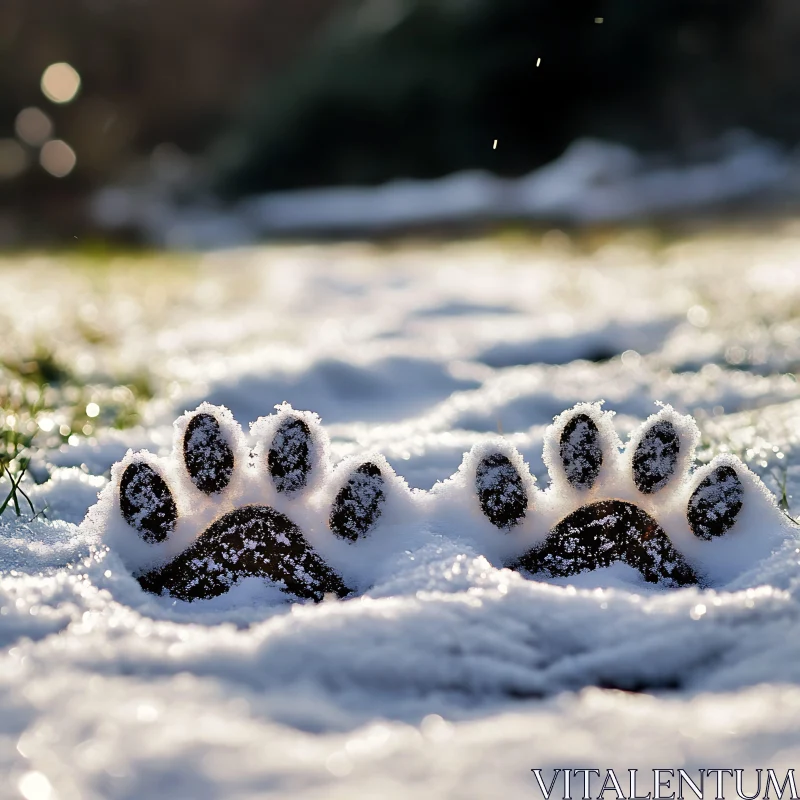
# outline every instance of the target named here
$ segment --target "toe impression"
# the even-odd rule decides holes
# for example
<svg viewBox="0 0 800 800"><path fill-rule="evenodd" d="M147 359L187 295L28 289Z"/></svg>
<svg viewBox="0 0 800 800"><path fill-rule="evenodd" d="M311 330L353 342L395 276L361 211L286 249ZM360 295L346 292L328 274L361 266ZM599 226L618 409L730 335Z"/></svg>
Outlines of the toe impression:
<svg viewBox="0 0 800 800"><path fill-rule="evenodd" d="M481 509L486 517L498 528L508 531L524 518L528 502L522 478L508 456L498 452L484 457L477 466L475 484Z"/></svg>
<svg viewBox="0 0 800 800"><path fill-rule="evenodd" d="M635 449L632 461L632 470L634 482L640 492L644 494L652 494L664 488L676 471L680 449L680 437L673 423L668 420L663 419L654 423L644 435Z"/></svg>
<svg viewBox="0 0 800 800"><path fill-rule="evenodd" d="M119 493L120 510L125 521L138 532L144 540L153 543L164 541L174 528L178 516L176 506L168 486L160 474L150 465L142 461L136 461L129 464L124 471L120 482Z"/></svg>
<svg viewBox="0 0 800 800"><path fill-rule="evenodd" d="M567 480L573 488L581 490L590 490L598 478L603 462L603 453L600 433L594 420L586 414L580 413L572 417L566 424L561 434L559 445L559 452Z"/></svg>
<svg viewBox="0 0 800 800"><path fill-rule="evenodd" d="M302 418L291 417L284 420L274 434L267 457L268 469L276 490L280 493L290 495L306 488L312 468L312 444L310 427Z"/></svg>
<svg viewBox="0 0 800 800"><path fill-rule="evenodd" d="M219 423L215 417L207 413L200 413L192 417L186 429L183 440L183 453L185 467L196 488L207 495L220 492L228 486L234 469L234 455L230 446L223 436Z"/></svg>
<svg viewBox="0 0 800 800"><path fill-rule="evenodd" d="M694 535L701 539L709 541L726 533L734 524L743 504L744 490L741 482L733 466L721 465L712 471L696 488L689 501L687 509L687 520Z"/></svg>
<svg viewBox="0 0 800 800"><path fill-rule="evenodd" d="M381 517L386 496L385 487L385 480L379 467L371 462L366 462L351 472L346 483L339 491L334 501L329 520L329 525L333 533L341 538L355 541L369 533Z"/></svg>

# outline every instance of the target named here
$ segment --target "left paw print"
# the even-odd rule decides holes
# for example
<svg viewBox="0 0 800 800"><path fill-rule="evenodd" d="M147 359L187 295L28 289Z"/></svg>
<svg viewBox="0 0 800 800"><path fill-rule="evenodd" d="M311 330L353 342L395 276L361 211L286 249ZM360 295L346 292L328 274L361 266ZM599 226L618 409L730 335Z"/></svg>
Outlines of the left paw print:
<svg viewBox="0 0 800 800"><path fill-rule="evenodd" d="M367 537L382 517L387 494L387 481L397 480L386 464L366 461L332 474L328 463L327 440L316 415L281 405L277 414L259 420L252 429L258 443L252 454L241 430L226 409L204 404L177 421L173 453L163 460L146 452L130 453L112 471L111 519L111 540L118 539L121 551L133 552L133 560L154 566L142 569L137 580L146 591L187 600L212 597L225 593L243 577L266 578L297 597L320 600L328 593L343 597L352 592L339 573L328 565L289 514L302 513L309 496L322 487L334 494L326 524L331 535L350 542ZM130 533L138 534L138 544L130 542Z"/></svg>

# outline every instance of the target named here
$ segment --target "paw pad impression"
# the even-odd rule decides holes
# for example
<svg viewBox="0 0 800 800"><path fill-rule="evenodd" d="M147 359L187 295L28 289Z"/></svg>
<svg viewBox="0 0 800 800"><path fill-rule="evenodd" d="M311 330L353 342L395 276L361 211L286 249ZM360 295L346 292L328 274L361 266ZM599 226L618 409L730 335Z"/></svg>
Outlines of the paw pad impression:
<svg viewBox="0 0 800 800"><path fill-rule="evenodd" d="M618 500L607 500L580 507L558 523L541 546L531 550L519 560L519 566L533 573L540 572L555 577L567 577L589 570L608 567L618 561L637 568L648 583L662 582L670 586L681 586L697 583L697 575L672 545L668 537L655 520L644 511L631 503Z"/></svg>
<svg viewBox="0 0 800 800"><path fill-rule="evenodd" d="M145 590L155 594L166 594L187 601L211 598L225 593L243 577L267 578L276 582L289 592L299 597L321 600L327 592L343 597L350 593L342 581L309 546L299 528L284 515L267 506L249 505L229 512L206 529L191 547L162 567L140 577L139 582Z"/></svg>

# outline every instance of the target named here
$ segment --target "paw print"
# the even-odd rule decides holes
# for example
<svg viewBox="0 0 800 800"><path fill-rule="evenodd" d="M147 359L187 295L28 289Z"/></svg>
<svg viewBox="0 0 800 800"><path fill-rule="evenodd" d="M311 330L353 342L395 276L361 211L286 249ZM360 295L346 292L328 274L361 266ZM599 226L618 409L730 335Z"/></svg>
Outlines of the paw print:
<svg viewBox="0 0 800 800"><path fill-rule="evenodd" d="M544 491L538 490L519 453L503 439L479 446L466 456L460 472L474 487L474 503L496 534L504 534L509 542L501 548L502 560L510 566L547 577L566 577L622 562L638 570L646 581L675 587L707 582L710 577L729 578L769 553L788 524L765 485L736 456L720 455L709 464L692 471L699 434L695 421L665 406L633 432L624 450L613 427L611 412L604 412L600 404L580 404L558 416L545 433L543 459L550 475L550 486Z"/></svg>
<svg viewBox="0 0 800 800"><path fill-rule="evenodd" d="M327 564L304 531L305 526L346 543L368 538L383 516L391 488L398 480L384 460L346 461L335 471L330 470L327 438L315 414L296 411L284 403L275 414L259 419L250 429L256 443L252 451L243 433L227 409L204 404L176 421L172 455L162 459L147 452L129 453L112 471L112 491L100 501L109 520L108 540L138 568L138 581L146 591L189 601L223 594L244 577L267 578L296 597L318 600L331 593L343 598L351 592L341 575ZM313 502L313 497L322 497L328 505L322 520Z"/></svg>

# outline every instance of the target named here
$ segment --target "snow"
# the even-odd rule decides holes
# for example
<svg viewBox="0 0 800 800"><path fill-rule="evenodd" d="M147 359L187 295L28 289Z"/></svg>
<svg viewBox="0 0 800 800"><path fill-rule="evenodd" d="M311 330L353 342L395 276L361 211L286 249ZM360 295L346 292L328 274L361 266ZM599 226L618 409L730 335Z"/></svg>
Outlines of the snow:
<svg viewBox="0 0 800 800"><path fill-rule="evenodd" d="M210 253L170 284L164 277L120 290L112 303L47 259L4 268L10 339L69 324L66 292L96 309L96 324L109 333L108 344L62 338L66 353L104 363L148 364L155 393L138 428L101 434L40 456L51 479L30 489L39 517L0 517L0 794L64 798L257 797L529 797L539 792L530 769L585 768L723 767L788 769L800 745L800 541L772 495L785 475L790 514L798 515L800 410L795 371L800 231L787 226L776 231L682 240L657 250L633 236L582 251L555 233L537 247L491 242L376 249L351 245ZM132 574L178 554L219 515L249 502L269 503L297 523L320 554L357 590L352 599L301 603L251 578L221 597L192 603L144 594ZM703 574L703 586L674 590L647 584L627 565L544 582L502 567L581 504L609 498L632 501L657 520L679 550ZM154 466L172 488L180 518L166 542L146 543L123 521L115 488L126 465L139 458ZM189 415L196 407L215 416L237 466L225 491L209 496L195 488L179 460ZM338 539L326 528L331 506L354 469L368 460L380 468L387 497L377 526L358 542ZM319 472L297 493L276 493L266 471L266 452L281 420L305 410ZM706 542L693 536L684 513L695 490L718 466L734 465L742 485L742 510L728 534ZM482 515L475 487L481 461L500 452L518 472L529 503L521 523L501 532ZM568 408L596 421L604 461L591 489L576 489L564 479L559 446ZM681 443L674 472L663 489L644 496L632 479L633 455L648 425L672 421ZM23 298L30 283L37 288L36 307ZM506 346L504 360L483 357Z"/></svg>
<svg viewBox="0 0 800 800"><path fill-rule="evenodd" d="M577 224L648 219L657 216L719 208L735 202L797 197L798 166L796 153L787 153L778 145L744 130L733 130L706 146L705 159L690 164L665 164L663 159L644 158L626 146L593 139L580 139L568 147L560 157L523 177L507 179L480 170L467 170L432 180L397 179L376 187L353 186L304 189L270 193L242 200L233 209L225 210L210 200L182 208L169 201L167 186L113 187L102 189L93 199L91 213L96 223L105 228L138 229L150 242L175 247L218 247L253 242L264 236L317 232L340 233L380 231L508 219L561 220Z"/></svg>

